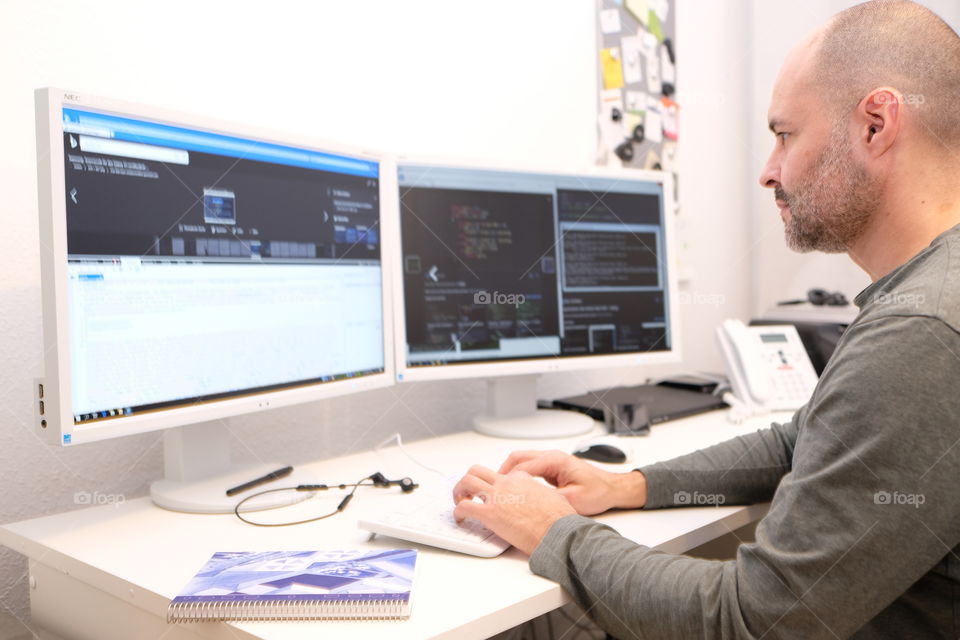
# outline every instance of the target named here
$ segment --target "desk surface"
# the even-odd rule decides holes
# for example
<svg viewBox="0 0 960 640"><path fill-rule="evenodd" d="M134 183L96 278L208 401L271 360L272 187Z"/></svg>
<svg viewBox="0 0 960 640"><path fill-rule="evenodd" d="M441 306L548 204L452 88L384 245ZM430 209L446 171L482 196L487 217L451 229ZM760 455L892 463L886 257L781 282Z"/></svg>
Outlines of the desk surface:
<svg viewBox="0 0 960 640"><path fill-rule="evenodd" d="M0 526L0 542L29 557L35 574L32 598L54 577L63 576L127 604L139 613L163 620L168 604L214 551L381 548L414 547L420 550L411 617L406 621L280 622L183 625L183 633L163 633L164 638L272 638L288 640L315 637L318 623L335 638L341 633L355 639L474 637L486 637L563 605L569 598L558 585L530 573L525 555L512 548L496 559L476 558L377 536L372 540L355 523L365 513L392 507L407 497L397 490L362 489L344 513L322 521L289 527L263 528L246 525L232 515L202 515L179 513L158 508L145 498L38 518ZM305 465L315 472L320 482L343 482L379 470L389 478L409 476L429 490L443 484L441 475L424 469L418 462L448 475L460 474L474 462L497 468L509 451L527 448L572 450L584 437L545 441L504 440L466 432L437 438ZM596 517L633 541L671 553L684 552L763 516L766 505L613 512ZM771 419L788 419L783 415L756 419L737 426L726 422L723 412L715 412L655 426L650 436L627 439L632 454L624 465L601 465L611 470L632 468L686 453L769 425ZM322 508L309 502L290 509Z"/></svg>

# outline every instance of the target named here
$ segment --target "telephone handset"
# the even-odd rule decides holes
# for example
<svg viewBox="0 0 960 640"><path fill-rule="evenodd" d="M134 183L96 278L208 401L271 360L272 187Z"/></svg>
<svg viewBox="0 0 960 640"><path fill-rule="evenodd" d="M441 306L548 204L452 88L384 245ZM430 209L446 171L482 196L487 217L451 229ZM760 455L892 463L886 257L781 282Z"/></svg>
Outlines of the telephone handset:
<svg viewBox="0 0 960 640"><path fill-rule="evenodd" d="M717 330L717 339L728 369L733 394L726 394L724 398L731 407L730 419L738 422L747 417L780 410L796 410L808 401L817 383L818 378L795 327L791 325L769 325L749 327L738 320L731 319L724 322Z"/></svg>

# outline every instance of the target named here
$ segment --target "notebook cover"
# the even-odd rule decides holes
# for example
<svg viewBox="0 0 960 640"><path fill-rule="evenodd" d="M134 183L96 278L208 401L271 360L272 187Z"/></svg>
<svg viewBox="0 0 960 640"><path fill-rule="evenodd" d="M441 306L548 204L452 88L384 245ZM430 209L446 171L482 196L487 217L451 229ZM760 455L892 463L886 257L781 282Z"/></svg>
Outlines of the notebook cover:
<svg viewBox="0 0 960 640"><path fill-rule="evenodd" d="M365 604L388 603L409 604L417 551L408 549L385 550L236 552L216 552L171 603L168 612L168 619L212 619L202 613L214 605L227 611L234 607L246 613L238 618L217 614L216 619L248 619L250 610L269 615L274 605L278 609L288 605L314 604L317 608L308 617L327 617L322 608L335 607L339 617L369 617ZM308 611L299 606L298 611Z"/></svg>

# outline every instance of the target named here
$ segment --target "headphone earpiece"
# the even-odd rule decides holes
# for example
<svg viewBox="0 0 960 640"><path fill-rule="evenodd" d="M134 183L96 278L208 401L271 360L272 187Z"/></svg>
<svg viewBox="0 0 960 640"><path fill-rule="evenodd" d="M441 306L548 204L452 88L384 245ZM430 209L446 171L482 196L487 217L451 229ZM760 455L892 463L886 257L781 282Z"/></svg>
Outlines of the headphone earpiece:
<svg viewBox="0 0 960 640"><path fill-rule="evenodd" d="M838 291L830 292L824 289L815 288L808 291L808 300L811 304L819 306L825 305L832 306L845 306L849 304L848 300L843 293Z"/></svg>
<svg viewBox="0 0 960 640"><path fill-rule="evenodd" d="M373 482L374 486L388 488L395 485L399 485L403 493L410 493L420 485L415 484L410 477L405 477L399 480L388 480L381 472L376 472L368 478Z"/></svg>

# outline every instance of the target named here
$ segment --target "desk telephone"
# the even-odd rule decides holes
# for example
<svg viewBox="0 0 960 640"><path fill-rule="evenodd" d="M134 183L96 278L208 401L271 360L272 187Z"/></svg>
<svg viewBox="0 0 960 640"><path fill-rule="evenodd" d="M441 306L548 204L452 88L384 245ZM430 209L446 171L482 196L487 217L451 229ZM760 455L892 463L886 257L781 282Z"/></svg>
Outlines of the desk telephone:
<svg viewBox="0 0 960 640"><path fill-rule="evenodd" d="M808 401L817 383L818 378L795 327L791 325L771 325L748 327L738 320L731 319L724 322L717 330L717 339L727 367L733 394L725 394L724 399L732 408L729 416L732 421L739 422L748 417L774 411L796 410Z"/></svg>

